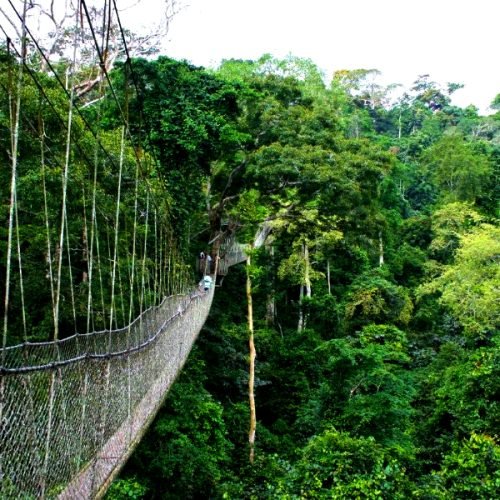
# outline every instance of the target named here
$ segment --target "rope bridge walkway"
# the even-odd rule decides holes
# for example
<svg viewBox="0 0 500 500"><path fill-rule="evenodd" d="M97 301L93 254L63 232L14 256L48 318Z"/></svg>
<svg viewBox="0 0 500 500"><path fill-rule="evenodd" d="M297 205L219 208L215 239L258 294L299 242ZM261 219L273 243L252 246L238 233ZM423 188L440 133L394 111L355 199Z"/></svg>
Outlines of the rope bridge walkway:
<svg viewBox="0 0 500 500"><path fill-rule="evenodd" d="M131 37L122 27L116 0L57 0L44 10L45 1L3 0L0 9L0 165L9 167L0 169L0 274L3 296L0 306L1 339L0 350L0 499L69 498L100 498L143 434L181 368L209 312L214 292L189 292L196 275L183 259L187 247L171 225L171 199L158 157L147 135L142 106L144 98L127 45ZM242 248L230 237L220 246L219 274L225 275L229 267L246 259ZM42 18L55 24L49 34L40 39L34 34ZM112 62L119 63L112 72Z"/></svg>
<svg viewBox="0 0 500 500"><path fill-rule="evenodd" d="M126 329L75 336L60 341L14 346L6 349L0 391L2 399L0 438L2 445L0 498L92 498L101 496L129 456L163 401L167 392L186 360L192 345L208 314L213 296L213 288L209 292L167 297L160 306L147 310Z"/></svg>

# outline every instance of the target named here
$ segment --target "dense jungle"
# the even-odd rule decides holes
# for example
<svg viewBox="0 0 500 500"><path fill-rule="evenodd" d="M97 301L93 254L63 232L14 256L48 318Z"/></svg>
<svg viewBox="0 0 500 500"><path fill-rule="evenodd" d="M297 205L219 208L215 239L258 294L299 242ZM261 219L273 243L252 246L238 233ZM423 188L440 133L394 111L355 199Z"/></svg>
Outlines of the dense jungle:
<svg viewBox="0 0 500 500"><path fill-rule="evenodd" d="M239 499L354 498L491 499L500 497L500 416L499 283L500 230L498 224L500 149L500 93L491 102L491 114L483 117L473 105L462 109L451 102L461 83L435 83L430 75L418 75L411 89L379 85L375 69L337 71L329 82L312 61L291 56L281 60L266 54L256 61L226 60L216 69L206 69L162 56L117 63L109 74L117 94L127 101L131 135L142 138L150 192L170 216L172 236L185 263L171 292L196 284L202 277L195 263L200 251L216 255L221 234L232 234L246 249L247 263L232 267L224 279L218 278L211 314L184 368L147 433L108 492L106 499ZM134 186L133 146L120 149L120 112L113 100L101 97L97 85L82 92L82 113L74 118L74 131L84 151L89 139L82 120L101 123L100 137L115 157L125 157L123 200L138 199L139 209L147 205L146 191ZM37 120L40 105L36 81L26 73L23 91L24 111L35 128L20 138L24 156L19 189L25 196L42 190L41 178L31 168L39 159ZM31 340L45 340L51 323L50 292L42 281L26 281L28 321L37 325L25 335ZM33 67L55 107L45 110L45 127L51 131L53 155L64 156L66 129L57 117L67 99L52 78L39 69L39 61ZM8 53L0 53L0 130L2 163L9 164L9 93L15 64ZM103 220L114 221L113 193L105 187L113 172L92 179L84 161L76 162L75 184L88 194L92 187L102 201ZM21 241L30 241L25 268L40 266L47 244L32 220L45 211L41 204L30 213L20 213ZM88 204L77 191L68 193L68 211L77 234L83 234L81 215ZM85 294L61 305L62 328L72 315L85 328ZM44 180L46 218L59 210L50 198L50 186L60 182L61 168L51 168ZM13 332L21 331L20 294L14 285L11 304ZM2 217L7 221L10 172L2 168ZM124 243L133 230L133 208L123 209ZM126 324L125 296L115 315ZM95 315L91 328L100 329L108 320ZM157 272L145 254L142 265L151 275ZM126 276L128 263L123 259L116 272ZM102 253L107 253L106 233L102 224ZM74 266L82 274L84 256Z"/></svg>
<svg viewBox="0 0 500 500"><path fill-rule="evenodd" d="M246 245L251 261L233 268L217 289L210 317L162 410L106 498L358 498L493 499L500 493L498 304L500 237L498 225L498 177L500 162L500 93L492 103L493 114L481 117L475 107L459 108L450 99L461 84L437 84L427 75L418 76L412 88L390 100L394 86L382 87L376 83L377 70L338 71L328 83L313 62L291 56L281 61L265 54L259 61L228 60L214 71L166 58L135 61L148 136L170 194L176 234L181 235L187 259L205 250L214 230L234 231L239 242ZM253 445L249 396L249 337L257 350L250 392L255 395L256 433ZM253 315L253 331L249 330L248 314ZM248 297L254 306L249 314Z"/></svg>

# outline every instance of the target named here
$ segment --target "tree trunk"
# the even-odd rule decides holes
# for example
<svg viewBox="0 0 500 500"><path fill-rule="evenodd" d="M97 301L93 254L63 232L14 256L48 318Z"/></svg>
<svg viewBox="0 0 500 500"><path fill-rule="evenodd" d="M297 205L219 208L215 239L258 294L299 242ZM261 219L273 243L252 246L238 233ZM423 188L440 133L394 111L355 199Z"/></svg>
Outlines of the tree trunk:
<svg viewBox="0 0 500 500"><path fill-rule="evenodd" d="M88 238L87 229L86 223L85 222L83 229L82 240L83 238L83 263L85 268L84 269L82 273L82 282L87 283L88 281L89 258Z"/></svg>
<svg viewBox="0 0 500 500"><path fill-rule="evenodd" d="M274 321L276 316L276 309L274 279L270 293L267 295L266 312L266 325L270 326L274 325ZM274 247L270 246L269 251L270 263L272 267L274 258Z"/></svg>
<svg viewBox="0 0 500 500"><path fill-rule="evenodd" d="M331 295L331 290L330 273L330 263L328 259L327 261L327 278L328 294Z"/></svg>
<svg viewBox="0 0 500 500"><path fill-rule="evenodd" d="M248 309L249 348L249 377L248 388L250 412L249 441L249 460L252 465L254 461L256 424L256 412L254 392L255 368L255 364L256 352L254 342L253 311L252 298L252 293L250 271L250 255L247 258L247 274L246 289Z"/></svg>
<svg viewBox="0 0 500 500"><path fill-rule="evenodd" d="M302 332L304 328L304 323L303 308L302 304L303 304L304 289L304 285L300 284L299 305L299 314L298 325L297 329L298 333Z"/></svg>
<svg viewBox="0 0 500 500"><path fill-rule="evenodd" d="M401 106L399 111L398 126L398 139L400 140L402 136L402 113Z"/></svg>
<svg viewBox="0 0 500 500"><path fill-rule="evenodd" d="M310 268L309 251L307 243L303 243L302 252L303 250L304 268L304 284L300 286L299 309L299 315L298 332L300 333L305 329L307 320L306 316L303 310L303 305L304 291L305 289L305 296L309 298L312 296L311 282L310 277Z"/></svg>
<svg viewBox="0 0 500 500"><path fill-rule="evenodd" d="M305 268L305 274L304 278L306 290L306 297L311 298L312 294L310 275L310 262L308 245L305 243L303 247L304 254Z"/></svg>
<svg viewBox="0 0 500 500"><path fill-rule="evenodd" d="M379 267L382 267L384 264L384 249L383 244L382 233L380 230L378 234L379 238Z"/></svg>

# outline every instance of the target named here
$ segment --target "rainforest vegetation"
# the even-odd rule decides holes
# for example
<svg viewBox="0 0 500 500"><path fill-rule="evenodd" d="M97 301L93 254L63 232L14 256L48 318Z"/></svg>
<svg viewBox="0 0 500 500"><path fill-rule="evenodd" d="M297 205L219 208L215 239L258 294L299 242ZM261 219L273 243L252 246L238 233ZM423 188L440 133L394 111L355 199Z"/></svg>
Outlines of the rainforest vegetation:
<svg viewBox="0 0 500 500"><path fill-rule="evenodd" d="M492 101L492 115L482 116L475 107L459 108L450 99L461 84L438 84L428 75L420 75L410 89L393 98L395 88L378 85L376 69L337 71L329 83L311 60L289 57L280 61L267 54L257 61L227 60L214 71L164 57L116 64L110 73L116 93L127 98L131 135L143 137L151 192L169 214L179 254L191 265L190 283L201 279L194 266L195 256L221 233L231 233L248 248L249 263L234 266L217 287L211 313L186 365L151 427L108 493L108 499L137 498L178 499L201 498L253 499L274 498L492 499L500 497L500 361L499 336L500 232L498 224L498 180L500 164L500 94ZM102 123L101 139L119 159L120 113L112 99L103 99L94 87L86 92L81 115L75 117L74 133L84 151L89 138L83 120ZM37 119L40 104L35 83L26 75L24 108L33 132L21 136L24 158L19 189L28 194L41 189L42 180L30 167L30 155L39 159ZM46 173L48 201L20 214L21 240L31 241L24 266L38 266L47 244L30 223L51 209L50 185L60 181L61 169L56 165ZM50 293L41 282L27 281L26 309L37 328L27 332L31 340L46 338L51 318ZM41 71L38 77L55 106L45 111L45 126L62 139L49 144L54 155L64 156L65 127L58 117L66 98L55 82ZM9 91L14 64L3 52L0 99L1 159L8 165ZM83 159L74 173L77 186L95 184L105 220L114 221L113 195L105 186L113 171L93 180ZM255 443L250 443L249 338L256 347L254 390L256 413ZM123 199L133 200L133 147L125 150ZM79 225L87 203L77 191L68 193L71 224ZM7 221L9 172L2 168L2 218ZM131 233L134 207L120 215ZM75 296L75 316L85 308L86 296ZM247 299L252 298L253 332L249 331ZM106 317L95 316L91 328L106 326ZM69 301L61 305L62 317L71 316ZM118 263L118 274L127 275L127 260ZM147 205L146 192L139 189L139 206ZM21 330L21 315L12 314L14 326ZM14 286L12 311L21 303ZM117 303L116 321L127 319ZM107 252L103 223L102 252ZM144 255L144 266L157 273ZM75 319L85 328L85 315ZM84 269L83 257L75 268ZM186 284L185 270L179 286Z"/></svg>
<svg viewBox="0 0 500 500"><path fill-rule="evenodd" d="M185 239L183 247L193 255L205 247L211 233L229 220L239 242L248 245L251 266L235 266L217 289L211 314L186 366L153 424L107 498L359 498L492 499L500 493L499 402L500 368L498 326L500 232L498 228L498 178L500 163L500 94L491 105L496 113L481 117L475 107L454 107L450 97L460 84L437 85L428 75L419 76L412 88L391 102L391 89L376 85L376 70L337 71L328 84L312 61L289 57L282 61L266 55L257 61L228 60L213 72L166 58L134 63L141 87L147 132L174 200L176 234ZM249 458L249 337L245 284L250 279L256 356L255 372L256 432L254 458ZM254 238L258 230L266 236L263 245Z"/></svg>

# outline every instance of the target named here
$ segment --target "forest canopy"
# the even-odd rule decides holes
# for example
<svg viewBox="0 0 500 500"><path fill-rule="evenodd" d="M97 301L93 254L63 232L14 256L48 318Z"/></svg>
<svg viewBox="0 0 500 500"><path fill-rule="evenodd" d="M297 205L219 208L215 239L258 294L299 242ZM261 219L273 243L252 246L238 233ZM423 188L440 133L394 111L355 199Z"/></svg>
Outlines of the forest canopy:
<svg viewBox="0 0 500 500"><path fill-rule="evenodd" d="M253 260L249 269L233 268L217 292L211 315L186 368L141 445L109 492L109 498L387 498L488 499L500 493L499 401L498 296L499 286L498 181L500 150L500 112L482 117L475 107L459 108L449 98L460 84L440 85L424 74L396 101L389 100L391 88L373 84L374 70L338 71L328 83L313 62L291 56L283 60L267 55L256 61L228 60L212 71L165 58L135 62L142 79L150 138L184 221L198 237L190 242L193 254L230 219L239 241L248 245ZM248 459L248 336L245 281L251 279L256 349L255 394L257 421L254 461ZM185 192L197 193L187 204ZM255 235L265 234L264 245Z"/></svg>
<svg viewBox="0 0 500 500"><path fill-rule="evenodd" d="M373 83L374 69L336 71L329 83L312 61L290 56L282 60L266 55L256 61L228 60L212 71L168 58L119 60L108 73L116 95L127 98L130 135L142 138L147 182L135 172L136 144L118 147L123 134L118 107L108 95L96 96L96 86L76 97L81 110L73 125L80 149L73 151L75 191L68 192L68 209L75 234L87 239L84 215L91 187L100 201L102 252L118 263L112 273L127 277L131 260L112 258L107 222L114 220L113 162L121 157L124 208L115 218L121 222L120 244L129 249L133 234L143 246L156 235L150 203L169 216L168 236L176 240L177 281L157 293L176 293L201 279L194 267L187 266L200 251L217 253L221 235L234 234L250 256L247 266L235 266L218 286L210 316L185 368L134 455L108 492L108 498L357 498L488 499L500 497L499 407L500 394L499 325L500 250L498 180L500 164L500 93L492 102L493 115L483 116L472 106L463 109L451 103L457 84L440 85L424 74L396 101L390 99L391 88ZM26 269L47 261L44 218L61 216L49 190L61 181L60 159L65 156L64 92L37 61L28 61L36 80L24 76L26 133L20 137L22 148L19 188L30 204L19 216L19 240L27 250ZM27 303L14 285L11 309L13 331L21 331L21 306L29 311L26 339L43 340L50 330L52 297L43 276L25 282ZM85 329L85 254L75 239L69 247L79 259L60 271L68 281L78 281L81 293L72 298L75 323ZM41 179L36 167L45 130L36 128L41 106L35 81L42 81L53 107L43 110L54 162ZM100 140L108 146L110 159L100 177L89 175L91 136L84 123L100 124ZM12 104L7 91L0 94L0 156L8 165ZM6 51L0 52L0 89L8 89L15 62ZM140 308L123 295L110 322L127 324L126 306ZM2 219L8 220L9 173L2 169ZM255 442L248 442L252 410L249 404L249 380L256 407ZM152 255L143 252L141 264L144 277L157 275ZM107 323L105 298L113 294L101 286L102 317L96 314L94 329ZM255 373L249 371L249 337L256 350ZM61 322L70 324L70 300L61 305ZM2 278L7 247L2 242Z"/></svg>

